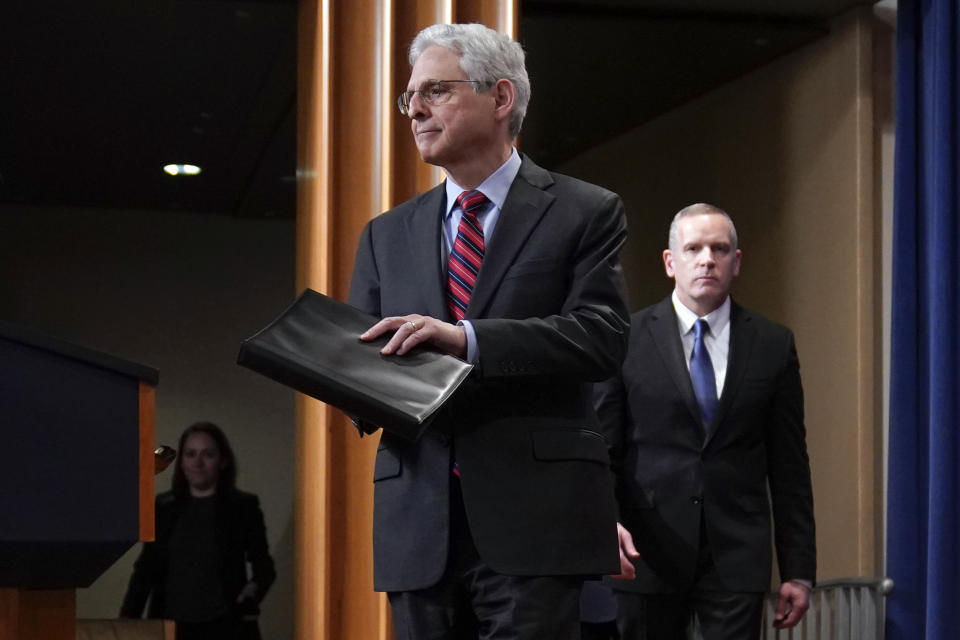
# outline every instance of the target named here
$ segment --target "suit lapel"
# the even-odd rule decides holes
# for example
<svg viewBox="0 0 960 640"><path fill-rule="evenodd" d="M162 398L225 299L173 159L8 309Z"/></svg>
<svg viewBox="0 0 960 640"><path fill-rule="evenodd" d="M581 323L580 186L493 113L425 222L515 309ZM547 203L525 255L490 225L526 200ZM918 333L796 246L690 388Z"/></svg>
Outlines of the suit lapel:
<svg viewBox="0 0 960 640"><path fill-rule="evenodd" d="M505 274L516 261L530 234L554 200L554 196L543 190L554 182L547 172L523 156L521 167L511 186L498 219L489 250L485 255L466 313L467 318L481 318Z"/></svg>
<svg viewBox="0 0 960 640"><path fill-rule="evenodd" d="M718 428L729 412L747 370L755 336L755 330L751 321L750 313L735 303L731 303L730 338L727 369L723 391L719 400L717 414L709 430L707 440L712 439Z"/></svg>
<svg viewBox="0 0 960 640"><path fill-rule="evenodd" d="M442 238L442 220L445 201L445 185L441 184L422 195L414 213L407 222L408 246L412 247L411 274L411 281L421 283L420 289L426 306L426 314L437 319L449 319L445 301L446 286L444 280L445 275L440 254Z"/></svg>
<svg viewBox="0 0 960 640"><path fill-rule="evenodd" d="M678 327L678 321L672 305L672 299L668 297L657 305L649 326L649 330L658 349L661 357L683 400L694 419L694 423L702 434L700 411L693 389L689 371L686 361Z"/></svg>

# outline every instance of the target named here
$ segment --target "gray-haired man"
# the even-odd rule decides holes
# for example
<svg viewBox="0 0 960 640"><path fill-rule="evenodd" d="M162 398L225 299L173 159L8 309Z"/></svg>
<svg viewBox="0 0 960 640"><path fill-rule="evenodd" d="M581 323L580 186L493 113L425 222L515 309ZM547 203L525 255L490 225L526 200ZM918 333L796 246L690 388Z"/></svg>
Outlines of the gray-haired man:
<svg viewBox="0 0 960 640"><path fill-rule="evenodd" d="M613 573L619 567L613 491L606 441L596 432L589 383L614 375L625 352L628 318L619 254L627 233L621 199L607 190L543 170L513 148L531 94L522 51L518 43L481 25L435 25L420 32L410 48L411 77L397 104L409 120L422 160L445 169L447 181L369 222L360 240L350 295L350 303L383 319L361 336L393 335L382 351L399 358L419 344L467 359L477 366L418 442L406 442L385 431L376 460L374 521L375 588L389 592L398 638L421 640L428 638L578 638L578 593L583 576Z"/></svg>

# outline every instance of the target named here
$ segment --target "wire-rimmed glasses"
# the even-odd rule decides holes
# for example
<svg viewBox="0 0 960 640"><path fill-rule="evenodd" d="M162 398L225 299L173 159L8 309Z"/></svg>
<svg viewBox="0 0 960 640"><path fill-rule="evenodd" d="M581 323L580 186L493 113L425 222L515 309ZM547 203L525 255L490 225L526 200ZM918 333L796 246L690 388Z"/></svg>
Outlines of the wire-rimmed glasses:
<svg viewBox="0 0 960 640"><path fill-rule="evenodd" d="M446 85L453 83L474 83L480 85L484 84L482 80L432 80L421 85L419 89L406 91L400 94L397 99L397 107L403 115L409 115L410 107L410 102L415 93L423 102L432 106L436 105L443 104L449 100L452 94L452 88Z"/></svg>

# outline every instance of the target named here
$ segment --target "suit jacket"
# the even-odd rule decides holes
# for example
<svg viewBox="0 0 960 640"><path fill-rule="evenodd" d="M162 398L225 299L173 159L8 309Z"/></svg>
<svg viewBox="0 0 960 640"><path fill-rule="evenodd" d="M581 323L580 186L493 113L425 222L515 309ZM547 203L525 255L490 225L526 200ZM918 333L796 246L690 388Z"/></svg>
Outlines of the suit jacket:
<svg viewBox="0 0 960 640"><path fill-rule="evenodd" d="M455 451L469 526L479 555L494 571L509 575L605 574L618 569L614 498L606 440L597 432L590 383L614 374L625 352L629 320L619 255L627 231L620 197L599 187L545 171L524 156L489 243L466 314L475 329L479 359L473 373L441 410L420 440L414 443L383 432L375 464L374 547L374 583L379 591L417 590L438 582L446 566L448 543L450 466ZM446 202L443 184L373 219L364 229L358 248L349 302L378 317L418 313L450 321L445 302L445 267L441 251L442 218Z"/></svg>
<svg viewBox="0 0 960 640"><path fill-rule="evenodd" d="M620 375L596 387L596 406L604 433L611 443L622 522L632 534L641 556L634 581L613 581L616 588L647 593L681 591L692 587L698 555L702 518L715 565L725 588L731 591L767 591L771 574L771 500L778 562L781 578L814 580L816 563L811 484L803 418L803 397L793 334L787 329L735 304L731 306L730 344L726 379L714 421L705 431L702 424L682 346L676 315L670 297L633 315L628 353Z"/></svg>
<svg viewBox="0 0 960 640"><path fill-rule="evenodd" d="M216 536L219 560L219 577L225 602L233 603L248 580L246 563L250 563L252 578L258 587L255 601L246 604L237 614L252 615L259 613L258 605L275 579L274 563L269 554L263 517L256 495L235 490L218 495L216 507ZM171 490L158 495L155 500L156 541L145 543L134 565L134 569L121 608L120 617L140 618L149 597L150 602L147 613L148 618L169 618L165 601L169 544L176 524L183 511L185 500L178 500Z"/></svg>

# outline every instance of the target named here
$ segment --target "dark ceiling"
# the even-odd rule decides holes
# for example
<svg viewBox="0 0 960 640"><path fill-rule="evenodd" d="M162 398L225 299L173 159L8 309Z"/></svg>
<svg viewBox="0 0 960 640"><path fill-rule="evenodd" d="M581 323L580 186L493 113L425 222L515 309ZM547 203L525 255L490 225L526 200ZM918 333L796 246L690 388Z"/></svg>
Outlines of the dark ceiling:
<svg viewBox="0 0 960 640"><path fill-rule="evenodd" d="M7 95L0 103L0 200L8 202L228 213L240 216L292 215L294 206L295 122L296 3L206 0L59 0L35 2L15 0L0 7L0 40L8 53L0 57L0 72ZM193 163L204 169L197 178L171 178L161 171L166 163Z"/></svg>
<svg viewBox="0 0 960 640"><path fill-rule="evenodd" d="M5 96L0 101L0 203L57 205L210 212L245 217L292 217L295 205L296 0L51 0L47 2L7 1L0 6L0 37L6 53L0 57ZM522 138L523 149L548 168L827 32L829 18L867 0L522 0L520 35L526 50L534 93ZM203 167L197 178L171 178L161 171L163 164L188 162Z"/></svg>

